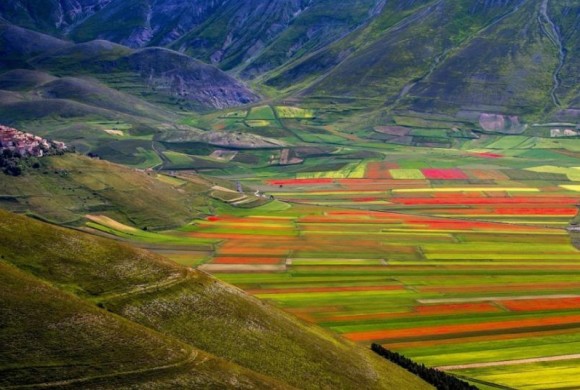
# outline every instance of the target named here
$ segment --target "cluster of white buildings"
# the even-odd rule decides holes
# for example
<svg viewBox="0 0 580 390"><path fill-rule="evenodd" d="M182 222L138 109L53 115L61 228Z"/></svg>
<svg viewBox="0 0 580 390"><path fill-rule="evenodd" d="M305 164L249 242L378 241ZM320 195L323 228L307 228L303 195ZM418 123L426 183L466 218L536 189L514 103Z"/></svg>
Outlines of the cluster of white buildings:
<svg viewBox="0 0 580 390"><path fill-rule="evenodd" d="M565 137L575 137L580 135L580 132L577 131L569 128L567 129L551 129L550 133L552 138Z"/></svg>
<svg viewBox="0 0 580 390"><path fill-rule="evenodd" d="M17 153L24 157L30 156L41 157L51 150L62 151L68 149L64 143L56 141L49 141L41 137L29 133L25 133L6 126L0 125L0 152L7 150Z"/></svg>

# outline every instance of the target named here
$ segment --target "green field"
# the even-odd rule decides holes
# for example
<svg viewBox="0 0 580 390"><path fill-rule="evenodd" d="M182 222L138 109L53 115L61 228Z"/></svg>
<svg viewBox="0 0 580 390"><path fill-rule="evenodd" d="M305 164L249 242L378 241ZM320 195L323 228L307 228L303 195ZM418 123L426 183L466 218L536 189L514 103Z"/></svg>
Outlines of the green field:
<svg viewBox="0 0 580 390"><path fill-rule="evenodd" d="M152 244L163 237L178 237L184 245L211 240L218 245L201 255L170 254L176 261L197 266L214 275L280 307L307 322L319 324L365 346L376 341L424 364L440 367L485 388L559 388L558 376L568 374L565 384L569 387L580 386L574 376L580 324L580 280L579 253L565 229L577 213L578 194L570 184L576 165L564 157L545 168L538 158L519 159L485 150L427 150L398 147L381 159L363 159L345 164L337 170L278 173L274 170L263 170L242 178L244 182L273 195L278 200L257 208L242 209L222 204L215 208L213 217L197 221L182 230L144 239Z"/></svg>
<svg viewBox="0 0 580 390"><path fill-rule="evenodd" d="M580 1L265 1L172 1L170 9L159 1L47 1L12 0L0 8L0 123L69 145L65 155L27 158L18 141L2 152L6 175L0 174L0 345L0 388L40 387L95 388L203 388L424 389L425 383L368 351L374 343L488 389L580 389L580 187L580 90L578 86Z"/></svg>
<svg viewBox="0 0 580 390"><path fill-rule="evenodd" d="M291 316L203 273L179 265L153 253L108 239L44 223L0 210L0 256L0 299L2 310L11 314L3 317L0 338L2 343L0 387L58 387L91 388L117 386L124 388L231 388L233 383L242 383L249 388L282 389L354 388L359 385L369 389L406 388L430 389L426 383L391 363L387 363L369 351L315 326L302 323ZM128 234L138 229L104 218L95 218L96 223L107 224ZM164 254L186 253L181 246L163 247ZM158 240L152 238L157 250L161 250ZM190 258L202 255L199 249ZM190 244L197 240L188 238Z"/></svg>

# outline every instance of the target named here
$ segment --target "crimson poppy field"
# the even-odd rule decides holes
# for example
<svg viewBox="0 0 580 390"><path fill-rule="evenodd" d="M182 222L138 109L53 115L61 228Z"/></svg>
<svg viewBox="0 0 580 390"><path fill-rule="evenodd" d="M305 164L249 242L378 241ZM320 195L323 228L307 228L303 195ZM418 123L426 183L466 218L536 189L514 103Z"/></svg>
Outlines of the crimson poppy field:
<svg viewBox="0 0 580 390"><path fill-rule="evenodd" d="M484 388L572 388L580 386L580 292L580 252L572 243L567 228L576 215L580 194L576 189L576 167L545 168L533 159L520 160L493 152L468 152L472 159L464 165L461 151L447 165L411 168L411 157L394 156L384 161L359 161L339 171L245 177L244 181L277 199L257 208L243 209L225 205L216 206L216 214L175 231L162 233L185 245L213 243L200 268L260 298L265 299L306 321L332 329L350 340L367 345L374 341L421 362L450 372Z"/></svg>

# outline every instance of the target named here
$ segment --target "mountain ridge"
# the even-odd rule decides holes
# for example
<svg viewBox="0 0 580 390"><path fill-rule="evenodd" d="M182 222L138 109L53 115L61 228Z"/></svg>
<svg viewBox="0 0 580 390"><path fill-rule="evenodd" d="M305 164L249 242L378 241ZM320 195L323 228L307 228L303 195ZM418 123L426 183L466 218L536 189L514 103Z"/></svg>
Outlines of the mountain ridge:
<svg viewBox="0 0 580 390"><path fill-rule="evenodd" d="M48 12L42 20L52 20L58 34L81 41L103 38L140 48L162 45L215 65L248 82L263 94L276 98L292 98L311 104L311 99L359 99L376 118L398 112L406 112L419 115L446 114L458 121L467 120L477 124L479 114L515 115L528 121L549 120L578 121L580 93L576 67L579 60L576 42L580 24L580 6L569 2L561 3L548 0L492 0L474 3L466 0L359 0L330 7L327 0L285 0L281 2L232 2L227 0L186 3L179 0L130 2L88 0L73 8L84 15L73 29L58 28L57 20ZM214 109L256 102L260 97L250 94L218 93L199 98ZM4 19L43 31L47 26L32 23L36 17L15 13L14 8L25 9L23 0L17 0L14 5L0 8L0 14ZM106 27L128 8L135 7L144 13L125 27L121 22L118 34ZM170 89L181 105L189 100L172 81L160 85ZM179 58L167 59L167 52L158 51L154 54L172 63Z"/></svg>
<svg viewBox="0 0 580 390"><path fill-rule="evenodd" d="M124 78L140 84L141 89L164 96L166 100L175 99L193 109L219 109L251 103L258 101L258 96L241 82L212 66L165 48L147 48L136 50L104 40L97 40L76 44L11 25L0 25L0 42L6 55L0 62L0 69L11 70L20 68L44 71L58 75L78 76L87 75L99 78L106 83L116 75L122 80Z"/></svg>

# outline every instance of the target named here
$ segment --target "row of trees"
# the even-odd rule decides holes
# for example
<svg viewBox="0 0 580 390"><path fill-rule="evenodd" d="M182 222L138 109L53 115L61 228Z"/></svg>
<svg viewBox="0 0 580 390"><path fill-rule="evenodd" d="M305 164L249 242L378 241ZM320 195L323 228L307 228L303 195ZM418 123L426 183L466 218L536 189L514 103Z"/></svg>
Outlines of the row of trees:
<svg viewBox="0 0 580 390"><path fill-rule="evenodd" d="M398 365L436 387L439 390L478 390L478 388L466 382L444 372L433 368L426 367L425 365L417 363L406 357L398 353L389 350L374 342L370 348L376 353L388 360Z"/></svg>
<svg viewBox="0 0 580 390"><path fill-rule="evenodd" d="M27 156L22 156L19 152L6 149L0 151L0 172L12 176L18 176L22 174L27 167L37 168L41 167L37 157ZM54 155L61 155L68 152L74 152L74 148L70 148L65 150L52 147L50 149L45 151L45 156Z"/></svg>
<svg viewBox="0 0 580 390"><path fill-rule="evenodd" d="M22 173L23 169L22 159L19 153L6 149L5 149L0 152L0 170L5 174L12 176L18 176Z"/></svg>

